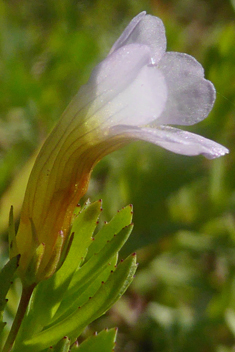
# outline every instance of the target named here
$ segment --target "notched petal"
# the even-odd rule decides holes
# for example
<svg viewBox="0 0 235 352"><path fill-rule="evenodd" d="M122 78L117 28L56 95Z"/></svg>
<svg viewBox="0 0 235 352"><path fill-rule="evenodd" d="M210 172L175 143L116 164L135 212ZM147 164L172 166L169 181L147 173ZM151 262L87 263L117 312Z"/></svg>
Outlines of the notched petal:
<svg viewBox="0 0 235 352"><path fill-rule="evenodd" d="M116 42L112 48L110 52L111 53L121 47L129 44L136 43L143 44L149 46L151 53L151 59L149 64L156 64L161 59L165 52L166 48L166 42L165 29L162 21L157 17L141 13L134 18L118 40Z"/></svg>
<svg viewBox="0 0 235 352"><path fill-rule="evenodd" d="M146 15L146 11L143 11L133 18L121 35L116 41L112 47L109 53L110 54L119 48L124 45L125 41L129 38L131 34L134 30L137 25L145 16Z"/></svg>
<svg viewBox="0 0 235 352"><path fill-rule="evenodd" d="M165 109L162 114L156 122L159 124L167 124L192 125L201 121L207 117L213 106L215 99L215 89L212 83L204 78L204 71L202 66L192 57L186 54L167 52L157 66L163 73L166 80L168 91L168 98Z"/></svg>

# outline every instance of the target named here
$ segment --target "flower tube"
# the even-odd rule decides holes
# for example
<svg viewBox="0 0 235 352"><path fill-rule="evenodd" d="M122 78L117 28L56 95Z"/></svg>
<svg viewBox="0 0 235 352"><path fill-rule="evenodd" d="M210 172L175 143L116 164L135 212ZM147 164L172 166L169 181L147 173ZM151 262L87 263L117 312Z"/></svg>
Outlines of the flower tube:
<svg viewBox="0 0 235 352"><path fill-rule="evenodd" d="M31 280L37 282L49 276L56 270L63 251L68 244L72 215L78 201L86 192L92 169L101 158L135 140L142 140L150 142L176 153L187 155L195 155L202 154L208 158L216 158L229 152L226 148L212 141L200 136L167 125L191 125L203 120L211 110L215 99L215 90L213 84L204 78L203 68L194 58L186 54L166 51L165 29L160 19L142 12L133 19L113 46L109 54L93 71L87 84L80 89L45 142L37 158L29 180L23 204L18 232L11 251L11 256L21 253L20 268L22 278L33 263L34 273Z"/></svg>

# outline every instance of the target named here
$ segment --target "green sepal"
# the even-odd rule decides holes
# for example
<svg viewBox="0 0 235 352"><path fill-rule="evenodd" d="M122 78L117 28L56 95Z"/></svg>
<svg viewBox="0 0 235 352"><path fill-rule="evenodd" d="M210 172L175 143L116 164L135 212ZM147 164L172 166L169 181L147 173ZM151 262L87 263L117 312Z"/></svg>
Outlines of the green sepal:
<svg viewBox="0 0 235 352"><path fill-rule="evenodd" d="M6 323L2 322L3 316L3 312L5 308L7 301L6 296L9 289L12 283L15 272L17 269L20 257L20 255L17 255L9 260L5 266L4 266L0 272L0 282L1 286L0 293L0 335Z"/></svg>
<svg viewBox="0 0 235 352"><path fill-rule="evenodd" d="M117 330L118 329L114 328L109 330L104 330L98 334L97 335L95 334L87 339L78 346L76 350L78 352L110 352L114 351L115 344L116 340ZM72 349L71 352L73 351Z"/></svg>
<svg viewBox="0 0 235 352"><path fill-rule="evenodd" d="M35 279L41 264L45 250L45 245L44 243L40 243L35 250L32 258L29 263L25 272L24 279L24 284L28 286L29 286L33 283L35 283Z"/></svg>
<svg viewBox="0 0 235 352"><path fill-rule="evenodd" d="M15 342L15 350L20 351L22 350L22 341L36 333L42 330L44 326L50 322L56 311L70 282L74 272L79 266L86 255L88 246L92 243L92 236L97 225L97 221L102 210L101 207L101 201L98 201L91 204L87 202L78 215L75 216L72 226L71 233L75 233L69 252L62 266L53 276L46 280L39 283L34 291L29 310L22 323L21 328Z"/></svg>
<svg viewBox="0 0 235 352"><path fill-rule="evenodd" d="M94 296L67 318L47 329L37 334L30 339L25 341L22 347L23 347L24 352L32 351L37 352L42 350L55 343L64 336L68 336L73 341L76 337L80 335L84 328L90 323L105 313L123 294L132 281L137 266L136 263L136 256L134 253L118 265L115 271L111 273L106 283L103 283Z"/></svg>
<svg viewBox="0 0 235 352"><path fill-rule="evenodd" d="M59 233L58 235L49 260L46 266L39 274L39 282L43 280L45 280L51 277L56 271L58 269L62 251L65 240L63 233Z"/></svg>

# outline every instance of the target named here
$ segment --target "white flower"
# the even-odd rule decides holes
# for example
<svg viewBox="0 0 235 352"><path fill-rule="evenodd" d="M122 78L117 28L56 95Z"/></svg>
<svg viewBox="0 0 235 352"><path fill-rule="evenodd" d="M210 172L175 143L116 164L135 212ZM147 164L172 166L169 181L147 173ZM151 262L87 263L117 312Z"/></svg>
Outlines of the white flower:
<svg viewBox="0 0 235 352"><path fill-rule="evenodd" d="M93 71L87 84L81 88L66 110L43 146L36 161L29 180L23 205L18 233L11 249L11 255L21 253L20 269L23 278L26 272L31 272L27 284L40 281L55 271L64 247L67 243L74 208L81 197L85 194L92 169L97 162L104 156L134 140L144 140L158 145L179 154L192 155L202 154L209 158L219 157L229 152L225 147L203 137L168 126L168 124L191 125L204 119L212 108L215 98L215 90L211 82L205 79L202 66L191 56L174 52L166 52L166 42L164 26L160 19L142 12L133 19L113 46L109 54ZM32 273L32 264L37 271Z"/></svg>
<svg viewBox="0 0 235 352"><path fill-rule="evenodd" d="M88 114L93 121L98 121L100 127L110 135L120 135L133 139L145 140L158 145L179 154L192 155L202 154L209 158L214 158L228 153L228 149L214 142L197 135L167 126L168 124L185 125L192 125L199 122L205 118L211 110L215 99L215 90L213 84L204 78L204 71L201 65L192 57L186 54L174 52L166 52L166 41L164 25L160 19L142 12L133 19L113 46L107 58L95 68L88 83L82 90L86 97L93 96L93 101L89 103Z"/></svg>

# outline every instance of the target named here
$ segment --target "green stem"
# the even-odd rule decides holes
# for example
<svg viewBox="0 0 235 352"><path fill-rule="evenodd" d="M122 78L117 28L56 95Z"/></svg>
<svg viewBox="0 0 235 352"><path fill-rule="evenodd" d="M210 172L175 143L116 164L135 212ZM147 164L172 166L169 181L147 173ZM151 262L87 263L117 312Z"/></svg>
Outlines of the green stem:
<svg viewBox="0 0 235 352"><path fill-rule="evenodd" d="M31 297L35 285L31 285L33 286L25 287L23 288L21 297L17 311L16 315L7 339L3 348L2 352L9 352L11 351L18 332L28 306L29 301Z"/></svg>

